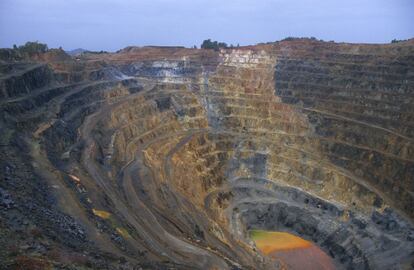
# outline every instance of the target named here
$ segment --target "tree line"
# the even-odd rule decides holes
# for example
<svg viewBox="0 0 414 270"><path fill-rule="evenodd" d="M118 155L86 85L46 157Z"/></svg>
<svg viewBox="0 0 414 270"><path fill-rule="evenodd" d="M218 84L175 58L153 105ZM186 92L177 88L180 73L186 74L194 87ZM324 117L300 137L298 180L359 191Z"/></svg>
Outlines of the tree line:
<svg viewBox="0 0 414 270"><path fill-rule="evenodd" d="M201 45L201 48L204 49L212 49L216 51L220 50L222 48L233 48L235 47L233 44L229 45L228 44L224 42L212 41L211 39L207 39L206 41L205 39ZM239 44L237 44L237 47L239 47Z"/></svg>
<svg viewBox="0 0 414 270"><path fill-rule="evenodd" d="M27 55L31 56L35 54L48 52L49 49L47 45L36 41L34 42L27 42L23 45L19 46L13 45L13 50L14 50L23 55Z"/></svg>

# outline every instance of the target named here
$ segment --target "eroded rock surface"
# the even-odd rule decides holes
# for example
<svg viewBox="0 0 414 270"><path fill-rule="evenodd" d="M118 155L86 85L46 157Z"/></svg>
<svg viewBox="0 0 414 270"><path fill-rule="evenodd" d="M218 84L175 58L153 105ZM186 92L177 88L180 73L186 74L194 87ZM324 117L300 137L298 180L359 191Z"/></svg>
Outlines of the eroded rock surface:
<svg viewBox="0 0 414 270"><path fill-rule="evenodd" d="M36 61L2 61L0 72L1 148L0 217L0 263L7 269L30 266L39 268L146 269L279 269L280 265L257 250L247 231L253 229L290 232L312 242L330 255L338 269L411 269L414 264L414 42L410 41L387 45L334 44L308 40L295 40L271 44L216 51L178 48L130 47L113 54L87 54L77 59L55 58L49 55L39 56Z"/></svg>

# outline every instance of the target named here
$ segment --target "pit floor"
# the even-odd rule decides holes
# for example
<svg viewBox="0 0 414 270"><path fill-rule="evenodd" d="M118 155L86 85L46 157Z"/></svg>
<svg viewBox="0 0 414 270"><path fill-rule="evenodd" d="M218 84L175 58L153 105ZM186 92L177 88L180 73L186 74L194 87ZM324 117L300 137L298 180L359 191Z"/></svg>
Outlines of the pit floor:
<svg viewBox="0 0 414 270"><path fill-rule="evenodd" d="M297 270L331 270L336 269L332 260L329 256L318 247L312 243L299 237L289 233L283 232L253 230L249 233L256 246L263 254L273 259L282 269Z"/></svg>

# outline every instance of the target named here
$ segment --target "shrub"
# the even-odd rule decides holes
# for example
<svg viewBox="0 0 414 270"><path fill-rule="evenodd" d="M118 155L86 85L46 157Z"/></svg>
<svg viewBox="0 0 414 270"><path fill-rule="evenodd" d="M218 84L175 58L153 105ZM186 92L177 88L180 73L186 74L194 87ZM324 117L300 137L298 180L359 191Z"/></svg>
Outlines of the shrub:
<svg viewBox="0 0 414 270"><path fill-rule="evenodd" d="M201 48L204 49L213 49L217 51L221 48L227 48L228 46L227 44L223 42L211 41L211 39L207 39L206 41L205 39L201 45Z"/></svg>
<svg viewBox="0 0 414 270"><path fill-rule="evenodd" d="M293 37L289 36L291 37L287 37L281 40L282 41L287 41L302 40L320 41L323 42L323 40L322 39L318 39L315 37Z"/></svg>
<svg viewBox="0 0 414 270"><path fill-rule="evenodd" d="M48 51L48 47L46 44L40 43L36 41L37 42L26 42L25 45L20 46L16 49L22 54L33 55L39 53L44 53Z"/></svg>
<svg viewBox="0 0 414 270"><path fill-rule="evenodd" d="M397 43L406 41L408 40L400 40L394 39L390 42L393 43Z"/></svg>

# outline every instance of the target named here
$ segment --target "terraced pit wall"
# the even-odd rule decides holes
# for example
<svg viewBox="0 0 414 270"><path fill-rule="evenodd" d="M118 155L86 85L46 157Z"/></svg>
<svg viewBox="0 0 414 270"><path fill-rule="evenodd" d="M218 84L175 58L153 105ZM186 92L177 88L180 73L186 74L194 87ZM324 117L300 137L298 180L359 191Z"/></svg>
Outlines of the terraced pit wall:
<svg viewBox="0 0 414 270"><path fill-rule="evenodd" d="M127 48L115 54L86 55L79 61L44 58L46 62L2 62L1 129L1 161L3 182L0 187L2 245L9 247L0 254L0 259L7 268L32 262L52 267L70 265L102 269L125 268L162 269L170 267L181 269L277 269L281 266L255 249L248 232L253 229L290 232L316 244L332 257L338 269L409 269L413 263L414 242L413 215L414 178L413 119L414 45L411 41L390 45L335 44L306 40L297 40L220 51L198 50L178 48Z"/></svg>

